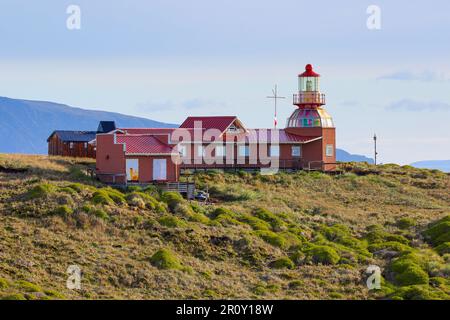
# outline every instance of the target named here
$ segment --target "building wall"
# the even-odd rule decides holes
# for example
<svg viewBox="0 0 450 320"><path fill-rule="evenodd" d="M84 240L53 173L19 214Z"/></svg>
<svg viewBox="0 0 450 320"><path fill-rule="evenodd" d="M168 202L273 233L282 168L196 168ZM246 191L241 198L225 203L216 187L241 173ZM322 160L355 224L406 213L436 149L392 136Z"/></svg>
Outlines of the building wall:
<svg viewBox="0 0 450 320"><path fill-rule="evenodd" d="M322 139L312 142L305 144L302 151L304 166L307 167L310 162L311 168L315 168L319 165L317 161L323 161L323 170L334 170L336 167L336 151L335 128L324 128L318 127L316 128L286 128L285 130L290 133L302 136L322 136ZM326 145L330 144L333 145L333 156L326 156Z"/></svg>
<svg viewBox="0 0 450 320"><path fill-rule="evenodd" d="M127 183L126 170L126 159L139 159L139 183L146 183L153 182L153 159L166 159L167 167L167 182L175 182L179 180L179 169L178 164L173 162L170 156L139 156L125 155L124 149L122 144L114 144L114 134L101 134L97 136L97 147L96 168L97 174L100 180L107 183Z"/></svg>
<svg viewBox="0 0 450 320"><path fill-rule="evenodd" d="M70 142L64 142L55 134L48 140L48 155L60 156L77 157L96 158L96 151L94 146L87 143L81 142L72 142L72 148L70 148Z"/></svg>
<svg viewBox="0 0 450 320"><path fill-rule="evenodd" d="M153 159L165 159L167 164L167 180L161 181L163 180L158 180L158 182L175 182L179 180L179 169L178 165L172 161L171 156L135 156L127 155L125 159L138 159L139 163L139 183L147 183L154 182L153 173Z"/></svg>
<svg viewBox="0 0 450 320"><path fill-rule="evenodd" d="M114 144L114 134L98 134L97 139L96 169L99 179L104 182L111 183L125 183L126 179L125 170L126 172L125 153L124 155L123 145L118 144Z"/></svg>

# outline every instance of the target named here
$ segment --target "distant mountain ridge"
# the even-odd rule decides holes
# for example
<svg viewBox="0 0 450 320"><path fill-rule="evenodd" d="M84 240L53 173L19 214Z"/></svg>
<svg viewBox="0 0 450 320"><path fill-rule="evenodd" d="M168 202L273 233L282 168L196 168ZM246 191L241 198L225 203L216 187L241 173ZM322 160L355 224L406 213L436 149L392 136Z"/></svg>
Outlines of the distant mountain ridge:
<svg viewBox="0 0 450 320"><path fill-rule="evenodd" d="M344 150L340 149L336 149L336 160L342 162L366 162L370 164L374 164L374 160L363 155L351 154L348 152Z"/></svg>
<svg viewBox="0 0 450 320"><path fill-rule="evenodd" d="M450 172L450 160L428 160L424 161L420 161L412 163L411 162L411 166L418 168L433 169L442 170L440 171L446 172Z"/></svg>
<svg viewBox="0 0 450 320"><path fill-rule="evenodd" d="M115 121L119 127L177 127L177 125L165 123L147 119L110 112L81 109L62 104L44 101L36 101L6 98L7 97L0 97L0 153L16 153L47 154L47 145L46 140L51 133L55 130L84 130L89 131L97 129L99 121L104 120L108 120Z"/></svg>
<svg viewBox="0 0 450 320"><path fill-rule="evenodd" d="M156 128L171 127L178 127L178 125L160 122L148 119L110 112L83 109L53 102L16 99L4 97L0 97L0 153L12 153L47 154L47 139L54 130L72 130L89 131L96 130L100 120L108 120L115 121L118 127L152 127ZM337 161L343 161L364 162L373 163L373 159L360 155L354 155L340 149L336 149Z"/></svg>

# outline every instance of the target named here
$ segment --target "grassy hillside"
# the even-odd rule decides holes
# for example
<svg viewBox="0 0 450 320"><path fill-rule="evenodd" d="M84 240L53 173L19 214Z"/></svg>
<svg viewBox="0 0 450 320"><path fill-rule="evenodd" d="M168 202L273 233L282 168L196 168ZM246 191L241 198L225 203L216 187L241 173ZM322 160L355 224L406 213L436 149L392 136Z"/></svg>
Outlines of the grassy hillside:
<svg viewBox="0 0 450 320"><path fill-rule="evenodd" d="M271 176L245 173L224 174L217 171L194 175L199 188L208 188L212 196L212 204L206 205L186 201L174 193L160 193L152 187L144 189L132 188L124 192L106 187L88 177L85 169L94 165L93 161L39 156L0 155L0 299L92 299L131 298L135 299L218 298L307 299L450 299L450 177L442 172L389 165L377 166L348 164L344 175L335 176L314 172L283 173ZM380 266L383 277L381 290L367 291L365 269L372 264ZM75 264L82 269L82 290L67 290L67 266Z"/></svg>

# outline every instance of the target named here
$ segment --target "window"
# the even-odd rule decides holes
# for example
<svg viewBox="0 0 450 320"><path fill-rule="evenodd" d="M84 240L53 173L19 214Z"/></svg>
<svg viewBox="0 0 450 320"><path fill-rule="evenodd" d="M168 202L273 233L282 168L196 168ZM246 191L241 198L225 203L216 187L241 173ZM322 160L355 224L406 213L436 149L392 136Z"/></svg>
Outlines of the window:
<svg viewBox="0 0 450 320"><path fill-rule="evenodd" d="M88 147L88 143L85 142L84 144L84 148L87 149Z"/></svg>
<svg viewBox="0 0 450 320"><path fill-rule="evenodd" d="M271 145L270 148L270 156L273 157L279 157L280 155L280 150L279 145Z"/></svg>
<svg viewBox="0 0 450 320"><path fill-rule="evenodd" d="M334 153L333 146L332 144L327 144L326 147L326 156L331 157L332 157Z"/></svg>
<svg viewBox="0 0 450 320"><path fill-rule="evenodd" d="M238 155L242 157L248 157L249 155L249 146L245 145L241 145L240 147L239 145L238 152L239 150Z"/></svg>
<svg viewBox="0 0 450 320"><path fill-rule="evenodd" d="M301 146L292 146L292 156L295 157L301 157Z"/></svg>
<svg viewBox="0 0 450 320"><path fill-rule="evenodd" d="M228 132L237 132L238 130L236 126L235 125L231 125L228 129Z"/></svg>
<svg viewBox="0 0 450 320"><path fill-rule="evenodd" d="M197 147L197 157L203 157L205 153L205 149L204 146L200 145L198 146Z"/></svg>
<svg viewBox="0 0 450 320"><path fill-rule="evenodd" d="M167 180L167 160L165 159L153 159L153 180Z"/></svg>
<svg viewBox="0 0 450 320"><path fill-rule="evenodd" d="M139 160L137 159L126 159L126 168L127 180L130 181L138 181L139 179Z"/></svg>
<svg viewBox="0 0 450 320"><path fill-rule="evenodd" d="M69 143L69 148L72 149L74 148L74 143L72 142Z"/></svg>
<svg viewBox="0 0 450 320"><path fill-rule="evenodd" d="M186 157L187 151L186 146L184 145L179 145L178 148L179 152L181 157Z"/></svg>
<svg viewBox="0 0 450 320"><path fill-rule="evenodd" d="M224 146L223 145L219 145L215 147L215 156L218 157L224 157L226 153L226 150Z"/></svg>

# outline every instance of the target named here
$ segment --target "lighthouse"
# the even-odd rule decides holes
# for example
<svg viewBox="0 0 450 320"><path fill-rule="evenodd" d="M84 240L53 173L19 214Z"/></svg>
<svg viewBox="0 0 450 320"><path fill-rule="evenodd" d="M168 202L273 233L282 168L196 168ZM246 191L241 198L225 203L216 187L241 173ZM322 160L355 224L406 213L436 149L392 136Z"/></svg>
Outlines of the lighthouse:
<svg viewBox="0 0 450 320"><path fill-rule="evenodd" d="M305 145L305 149L303 154L307 157L306 161L313 167L320 167L324 170L332 170L335 168L336 158L335 126L332 118L324 108L326 102L325 95L320 90L320 75L314 71L311 64L306 64L304 72L298 75L298 92L293 95L293 104L296 108L287 120L285 131L289 133L301 136L309 136L322 137L316 143Z"/></svg>

